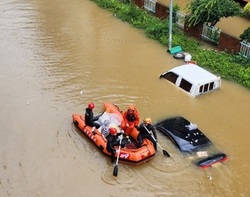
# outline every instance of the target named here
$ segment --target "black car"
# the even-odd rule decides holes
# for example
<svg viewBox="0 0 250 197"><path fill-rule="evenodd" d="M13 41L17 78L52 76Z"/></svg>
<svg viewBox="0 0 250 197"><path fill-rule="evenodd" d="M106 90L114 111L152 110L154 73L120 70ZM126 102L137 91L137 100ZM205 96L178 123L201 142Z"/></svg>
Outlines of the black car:
<svg viewBox="0 0 250 197"><path fill-rule="evenodd" d="M204 169L212 166L213 164L225 161L228 158L227 155L219 151L207 137L198 129L197 125L192 123L183 117L179 116L179 117L168 118L162 121L161 121L154 125L156 129L171 139L171 140L179 149L183 153L188 153L197 156L195 162L199 167Z"/></svg>

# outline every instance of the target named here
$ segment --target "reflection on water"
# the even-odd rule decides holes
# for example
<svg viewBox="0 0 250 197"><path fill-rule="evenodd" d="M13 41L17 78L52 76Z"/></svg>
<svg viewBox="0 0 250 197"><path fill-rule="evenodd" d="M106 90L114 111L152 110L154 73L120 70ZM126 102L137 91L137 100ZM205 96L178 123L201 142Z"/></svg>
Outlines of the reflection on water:
<svg viewBox="0 0 250 197"><path fill-rule="evenodd" d="M3 0L0 4L0 48L1 64L0 86L2 93L0 98L1 106L1 124L0 141L1 145L0 176L0 196L98 196L198 196L246 196L250 194L248 187L249 176L248 153L247 149L249 134L247 125L249 112L250 92L239 85L223 80L221 90L194 99L168 82L159 79L159 75L164 71L184 62L173 58L156 42L146 38L142 31L134 29L128 24L118 20L108 12L97 7L93 2L76 0L69 4L65 1L34 1L30 0L12 1ZM119 174L117 178L112 176L113 168L109 158L100 153L96 147L72 124L72 113L83 113L88 101L96 102L95 114L101 113L103 101L113 102L124 111L131 102L138 108L141 119L150 116L154 122L165 117L181 115L192 121L220 148L229 155L229 161L206 171L199 170L188 157L182 155L169 140L159 133L159 142L172 156L167 159L159 149L153 161L137 166L119 164Z"/></svg>

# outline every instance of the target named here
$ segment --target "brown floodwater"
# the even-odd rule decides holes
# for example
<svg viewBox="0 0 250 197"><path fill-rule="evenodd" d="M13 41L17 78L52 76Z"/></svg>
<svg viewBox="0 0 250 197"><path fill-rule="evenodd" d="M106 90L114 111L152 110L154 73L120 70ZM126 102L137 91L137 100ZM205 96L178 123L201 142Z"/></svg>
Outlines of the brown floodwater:
<svg viewBox="0 0 250 197"><path fill-rule="evenodd" d="M113 197L198 196L246 197L250 195L249 183L250 177L249 139L250 135L248 123L250 112L250 91L230 81L222 80L222 89L194 99L169 83L159 79L159 75L166 70L183 63L182 60L176 60L166 52L166 48L146 37L144 33L117 19L110 13L100 8L93 2L86 0L67 1L63 0L1 0L0 5L0 70L1 104L0 123L1 127L0 138L0 197L63 197L102 196ZM181 115L197 124L204 133L224 152L229 156L229 160L221 165L217 165L207 170L199 170L188 157L181 155L171 142L158 133L159 142L170 154L171 158L165 158L159 149L155 158L149 162L136 166L120 164L118 178L112 176L113 168L110 159L101 154L98 150L72 123L72 113L83 113L86 106L91 100L96 104L95 113L101 112L103 102L107 101L115 103L123 110L131 103L137 106L141 118L151 117L154 122L166 117Z"/></svg>

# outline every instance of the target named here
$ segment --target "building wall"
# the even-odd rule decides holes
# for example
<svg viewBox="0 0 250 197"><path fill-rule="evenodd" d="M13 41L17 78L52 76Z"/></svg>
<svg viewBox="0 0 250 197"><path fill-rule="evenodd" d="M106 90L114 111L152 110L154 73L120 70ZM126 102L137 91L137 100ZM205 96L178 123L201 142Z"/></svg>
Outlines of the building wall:
<svg viewBox="0 0 250 197"><path fill-rule="evenodd" d="M157 2L156 3L156 9L155 16L161 19L163 19L167 18L169 14L169 10L168 7L164 6L164 5Z"/></svg>
<svg viewBox="0 0 250 197"><path fill-rule="evenodd" d="M235 53L239 52L240 48L240 41L239 39L226 34L222 32L220 34L219 42L217 48L218 46L218 50L222 51L226 50L229 53Z"/></svg>
<svg viewBox="0 0 250 197"><path fill-rule="evenodd" d="M202 28L204 28L200 25L198 26L194 26L188 27L187 23L185 21L184 26L184 32L189 35L195 37L199 39L201 39Z"/></svg>
<svg viewBox="0 0 250 197"><path fill-rule="evenodd" d="M144 6L144 0L134 0L134 2L138 7L143 8Z"/></svg>

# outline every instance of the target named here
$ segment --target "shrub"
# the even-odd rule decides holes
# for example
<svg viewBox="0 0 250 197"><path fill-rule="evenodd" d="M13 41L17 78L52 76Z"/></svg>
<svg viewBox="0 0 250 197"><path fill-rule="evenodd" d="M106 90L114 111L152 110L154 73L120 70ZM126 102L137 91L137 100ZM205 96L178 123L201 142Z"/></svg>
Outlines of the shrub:
<svg viewBox="0 0 250 197"><path fill-rule="evenodd" d="M243 11L243 15L247 17L250 17L250 2L249 2L244 6Z"/></svg>
<svg viewBox="0 0 250 197"><path fill-rule="evenodd" d="M250 43L250 27L248 27L248 28L244 30L244 31L240 36L241 39L244 40L245 40Z"/></svg>

